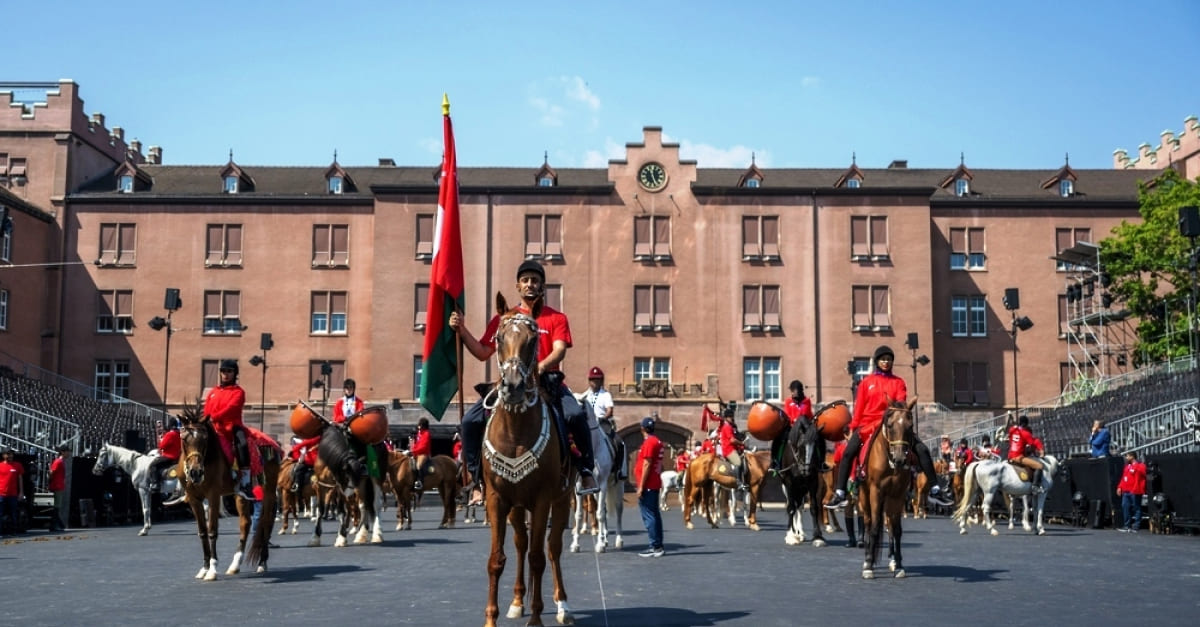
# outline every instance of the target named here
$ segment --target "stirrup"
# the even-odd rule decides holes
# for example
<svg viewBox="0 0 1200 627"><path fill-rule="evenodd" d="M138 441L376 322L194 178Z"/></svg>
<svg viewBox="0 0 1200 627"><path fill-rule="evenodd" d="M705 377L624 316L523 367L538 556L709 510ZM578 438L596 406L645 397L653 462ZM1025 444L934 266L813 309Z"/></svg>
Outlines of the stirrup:
<svg viewBox="0 0 1200 627"><path fill-rule="evenodd" d="M587 488L583 488L583 477L580 478L580 485L575 492L580 495L586 495L595 494L600 491L599 485L591 475L584 475L587 477L591 477L593 482L593 487Z"/></svg>

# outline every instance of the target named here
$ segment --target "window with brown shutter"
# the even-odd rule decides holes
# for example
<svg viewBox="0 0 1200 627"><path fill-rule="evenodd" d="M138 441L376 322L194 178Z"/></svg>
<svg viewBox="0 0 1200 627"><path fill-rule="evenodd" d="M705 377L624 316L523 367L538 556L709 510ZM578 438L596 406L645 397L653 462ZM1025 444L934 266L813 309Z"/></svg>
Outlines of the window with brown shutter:
<svg viewBox="0 0 1200 627"><path fill-rule="evenodd" d="M349 229L348 225L332 225L331 257L334 267L347 267L349 263Z"/></svg>
<svg viewBox="0 0 1200 627"><path fill-rule="evenodd" d="M651 239L651 218L647 216L634 217L634 261L641 261L649 259L653 252L653 243Z"/></svg>
<svg viewBox="0 0 1200 627"><path fill-rule="evenodd" d="M662 261L671 259L670 239L671 235L670 218L666 216L653 216L654 240L654 246L653 253L655 261Z"/></svg>
<svg viewBox="0 0 1200 627"><path fill-rule="evenodd" d="M331 253L331 225L315 225L313 229L313 247L312 266L317 268L328 266L332 258Z"/></svg>
<svg viewBox="0 0 1200 627"><path fill-rule="evenodd" d="M870 253L870 248L868 224L868 218L865 216L851 216L851 260L857 260L866 259Z"/></svg>
<svg viewBox="0 0 1200 627"><path fill-rule="evenodd" d="M779 286L763 286L762 290L763 294L762 298L763 308L763 321L764 329L768 331L776 331L781 329L780 306L780 290Z"/></svg>
<svg viewBox="0 0 1200 627"><path fill-rule="evenodd" d="M428 284L418 284L415 286L414 307L414 328L419 330L424 329L427 322L427 311L430 287Z"/></svg>
<svg viewBox="0 0 1200 627"><path fill-rule="evenodd" d="M870 308L871 304L870 293L870 288L867 286L852 286L852 325L855 330L867 330L871 325L872 317Z"/></svg>
<svg viewBox="0 0 1200 627"><path fill-rule="evenodd" d="M758 216L743 216L742 221L743 261L758 260L762 254Z"/></svg>
<svg viewBox="0 0 1200 627"><path fill-rule="evenodd" d="M762 223L762 236L763 256L768 260L778 260L780 256L779 243L779 219L775 216L763 216L761 221Z"/></svg>
<svg viewBox="0 0 1200 627"><path fill-rule="evenodd" d="M416 217L416 259L431 259L434 247L433 239L434 235L435 218L433 214L418 214Z"/></svg>
<svg viewBox="0 0 1200 627"><path fill-rule="evenodd" d="M670 313L671 307L670 286L654 286L654 330L659 331L670 330L672 326Z"/></svg>
<svg viewBox="0 0 1200 627"><path fill-rule="evenodd" d="M525 255L527 259L542 257L544 250L544 243L542 235L542 227L543 225L542 216L538 215L530 215L525 217Z"/></svg>
<svg viewBox="0 0 1200 627"><path fill-rule="evenodd" d="M634 331L650 330L652 323L651 290L650 286L634 286Z"/></svg>
<svg viewBox="0 0 1200 627"><path fill-rule="evenodd" d="M889 257L888 235L887 220L886 216L872 216L870 220L871 238L871 255L873 260L885 259Z"/></svg>
<svg viewBox="0 0 1200 627"><path fill-rule="evenodd" d="M545 218L545 255L547 259L562 259L563 254L562 239L562 220L561 216L553 215L547 215Z"/></svg>

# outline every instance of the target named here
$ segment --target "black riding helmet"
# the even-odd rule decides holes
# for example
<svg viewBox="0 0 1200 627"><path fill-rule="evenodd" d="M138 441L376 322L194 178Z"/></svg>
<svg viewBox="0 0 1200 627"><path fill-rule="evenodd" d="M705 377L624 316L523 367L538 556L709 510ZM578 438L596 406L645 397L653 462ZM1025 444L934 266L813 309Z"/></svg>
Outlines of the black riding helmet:
<svg viewBox="0 0 1200 627"><path fill-rule="evenodd" d="M880 358L885 355L890 356L894 362L895 356L894 352L888 345L881 345L875 350L872 361L873 364L877 364Z"/></svg>
<svg viewBox="0 0 1200 627"><path fill-rule="evenodd" d="M232 370L234 374L235 378L239 375L239 368L237 360L233 359L225 359L220 362L219 369L222 370Z"/></svg>
<svg viewBox="0 0 1200 627"><path fill-rule="evenodd" d="M527 272L532 272L538 274L543 284L545 281L545 272L542 264L535 260L525 260L518 268L516 274L516 278L519 282L521 275Z"/></svg>

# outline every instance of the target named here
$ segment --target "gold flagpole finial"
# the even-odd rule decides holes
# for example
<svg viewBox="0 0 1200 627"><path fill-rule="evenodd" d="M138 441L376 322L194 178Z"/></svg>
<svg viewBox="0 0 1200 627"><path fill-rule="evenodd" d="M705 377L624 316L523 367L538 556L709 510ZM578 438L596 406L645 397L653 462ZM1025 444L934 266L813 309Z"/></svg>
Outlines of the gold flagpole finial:
<svg viewBox="0 0 1200 627"><path fill-rule="evenodd" d="M448 96L445 92L443 95L442 108L442 112L444 116L448 116L450 111L450 105Z"/></svg>

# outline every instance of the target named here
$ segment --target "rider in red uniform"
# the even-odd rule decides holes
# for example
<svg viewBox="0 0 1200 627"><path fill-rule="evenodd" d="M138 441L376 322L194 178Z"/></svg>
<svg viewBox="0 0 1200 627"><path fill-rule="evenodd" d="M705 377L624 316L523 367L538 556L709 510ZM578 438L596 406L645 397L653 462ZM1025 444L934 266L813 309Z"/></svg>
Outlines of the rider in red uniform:
<svg viewBox="0 0 1200 627"><path fill-rule="evenodd" d="M343 424L347 418L363 410L364 406L363 400L356 396L356 382L352 379L345 379L344 384L344 397L339 399L335 404L333 418L334 422L338 424Z"/></svg>
<svg viewBox="0 0 1200 627"><path fill-rule="evenodd" d="M1033 482L1032 480L1034 494L1042 492L1042 472L1044 468L1042 462L1036 458L1044 455L1044 448L1041 441L1034 437L1029 427L1029 419L1027 415L1020 415L1017 425L1010 427L1008 434L1009 442L1008 461L1013 464L1021 466L1034 471Z"/></svg>
<svg viewBox="0 0 1200 627"><path fill-rule="evenodd" d="M778 472L782 467L782 462L784 455L784 448L790 436L790 429L800 429L802 433L797 437L803 440L805 451L804 459L801 463L800 469L802 473L806 473L810 465L815 450L818 434L813 424L814 417L811 399L805 395L803 384L798 380L792 380L789 385L790 396L785 402L783 410L789 421L788 428L782 430L772 443L771 468L772 472Z"/></svg>
<svg viewBox="0 0 1200 627"><path fill-rule="evenodd" d="M249 440L243 422L242 414L245 403L245 392L237 383L239 368L236 360L226 359L220 362L219 371L219 385L211 389L204 403L204 414L209 417L218 436L233 445L239 477L236 489L237 496L251 502L254 500L251 481Z"/></svg>
<svg viewBox="0 0 1200 627"><path fill-rule="evenodd" d="M745 462L743 453L744 444L737 436L737 430L734 417L734 407L731 403L722 410L722 420L719 430L719 452L736 470L738 489L744 489Z"/></svg>
<svg viewBox="0 0 1200 627"><path fill-rule="evenodd" d="M318 450L321 434L298 442L293 447L292 452L293 458L296 462L293 468L291 492L300 492L303 485L309 482L318 456Z"/></svg>
<svg viewBox="0 0 1200 627"><path fill-rule="evenodd" d="M846 490L852 466L861 449L863 442L867 441L879 427L890 403L907 401L907 391L905 381L892 373L895 353L887 346L879 346L873 355L874 372L859 382L852 420L849 426L852 432L842 459L839 463L835 495L825 507L830 508L843 508L846 503ZM930 498L947 507L953 503L940 498L940 490L928 448L914 434L912 446L918 460L931 485Z"/></svg>
<svg viewBox="0 0 1200 627"><path fill-rule="evenodd" d="M166 428L159 440L157 447L159 455L153 459L148 469L151 495L157 493L160 488L160 476L163 469L177 464L182 452L181 438L176 423Z"/></svg>
<svg viewBox="0 0 1200 627"><path fill-rule="evenodd" d="M410 450L412 460L414 477L413 489L418 491L423 489L422 477L425 471L432 449L432 443L428 419L423 417L418 422L416 430L413 435Z"/></svg>

